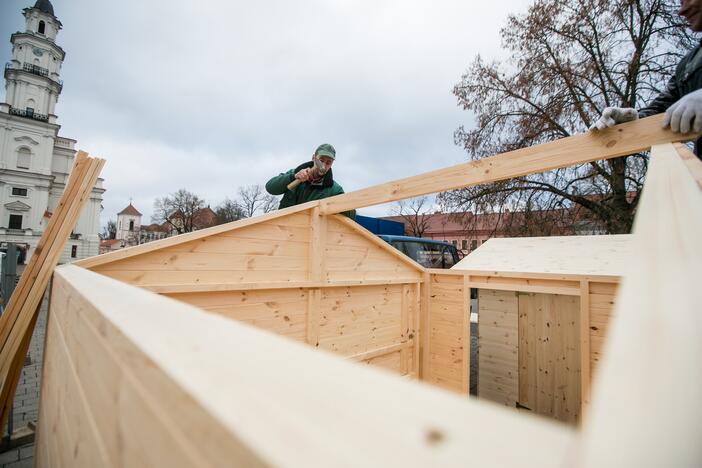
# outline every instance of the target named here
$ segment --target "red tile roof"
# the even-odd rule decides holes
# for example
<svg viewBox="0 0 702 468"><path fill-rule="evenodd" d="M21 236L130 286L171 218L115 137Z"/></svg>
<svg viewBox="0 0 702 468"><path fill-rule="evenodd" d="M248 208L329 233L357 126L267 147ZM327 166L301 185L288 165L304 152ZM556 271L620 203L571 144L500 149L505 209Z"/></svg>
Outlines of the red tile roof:
<svg viewBox="0 0 702 468"><path fill-rule="evenodd" d="M127 207L120 212L119 211L118 216L121 215L142 216L142 214L130 203Z"/></svg>

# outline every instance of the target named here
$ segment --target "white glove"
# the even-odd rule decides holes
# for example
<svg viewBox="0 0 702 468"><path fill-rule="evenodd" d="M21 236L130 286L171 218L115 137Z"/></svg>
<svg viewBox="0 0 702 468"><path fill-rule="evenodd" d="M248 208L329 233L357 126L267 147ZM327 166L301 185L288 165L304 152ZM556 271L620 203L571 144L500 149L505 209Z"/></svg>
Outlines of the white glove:
<svg viewBox="0 0 702 468"><path fill-rule="evenodd" d="M638 113L634 108L606 107L602 113L601 117L590 127L590 130L603 130L618 124L631 121L638 119Z"/></svg>
<svg viewBox="0 0 702 468"><path fill-rule="evenodd" d="M698 90L684 96L667 109L663 122L663 127L670 127L673 132L687 133L691 131L698 133L702 131L702 90Z"/></svg>

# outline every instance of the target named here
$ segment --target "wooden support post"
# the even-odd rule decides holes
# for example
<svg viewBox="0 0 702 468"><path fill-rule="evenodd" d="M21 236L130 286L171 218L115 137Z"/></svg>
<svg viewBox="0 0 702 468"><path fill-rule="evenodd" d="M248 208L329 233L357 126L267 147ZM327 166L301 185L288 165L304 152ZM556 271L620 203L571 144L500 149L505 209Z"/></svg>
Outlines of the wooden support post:
<svg viewBox="0 0 702 468"><path fill-rule="evenodd" d="M321 289L317 288L308 290L307 321L306 342L315 347L319 346L319 333L320 319Z"/></svg>
<svg viewBox="0 0 702 468"><path fill-rule="evenodd" d="M420 333L420 358L420 380L428 380L430 377L430 370L429 366L430 360L430 315L429 311L430 305L431 283L431 275L426 272L423 275L420 317L420 323L419 327Z"/></svg>
<svg viewBox="0 0 702 468"><path fill-rule="evenodd" d="M471 305L470 290L470 279L469 275L463 275L463 282L464 323L462 336L463 350L463 359L462 388L466 395L468 395L470 390L470 371L471 365L470 361L471 339L471 334L470 330L471 326L470 317L471 312L470 309Z"/></svg>
<svg viewBox="0 0 702 468"><path fill-rule="evenodd" d="M586 415L588 407L590 403L591 379L590 318L589 281L585 280L581 280L580 295L580 324L579 328L580 338L580 372L581 377L580 381L581 391L580 422L582 424Z"/></svg>
<svg viewBox="0 0 702 468"><path fill-rule="evenodd" d="M413 311L412 317L413 321L413 325L412 336L414 349L413 364L413 371L415 378L420 379L420 347L421 337L420 333L421 327L420 322L422 306L421 283L416 283L412 285L413 289L413 295L412 299Z"/></svg>
<svg viewBox="0 0 702 468"><path fill-rule="evenodd" d="M401 336L403 341L407 341L410 332L409 327L410 310L409 309L410 303L409 292L410 294L409 285L402 285L401 300L401 315L400 319L401 325ZM408 347L403 347L400 352L400 375L407 375L409 368L408 362L409 356Z"/></svg>

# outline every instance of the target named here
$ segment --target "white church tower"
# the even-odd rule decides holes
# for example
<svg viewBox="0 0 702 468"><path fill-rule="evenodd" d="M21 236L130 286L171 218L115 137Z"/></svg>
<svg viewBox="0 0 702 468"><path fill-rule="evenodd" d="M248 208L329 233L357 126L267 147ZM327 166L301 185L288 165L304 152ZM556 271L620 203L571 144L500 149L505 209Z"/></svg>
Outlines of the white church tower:
<svg viewBox="0 0 702 468"><path fill-rule="evenodd" d="M62 27L49 0L37 0L33 7L24 9L25 31L11 34L12 59L5 67L5 102L0 102L0 249L8 242L18 243L31 255L63 191L74 158L76 140L60 137L55 108L64 83L60 80L61 67L65 58L65 52L56 42L57 35ZM99 246L98 232L104 180L99 179L82 213L60 261L65 262L98 254Z"/></svg>

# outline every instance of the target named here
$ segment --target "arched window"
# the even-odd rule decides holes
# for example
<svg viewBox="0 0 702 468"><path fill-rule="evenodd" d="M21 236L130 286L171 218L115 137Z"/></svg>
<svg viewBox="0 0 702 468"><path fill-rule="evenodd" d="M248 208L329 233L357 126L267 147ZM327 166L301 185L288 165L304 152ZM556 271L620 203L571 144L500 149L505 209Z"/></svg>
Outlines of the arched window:
<svg viewBox="0 0 702 468"><path fill-rule="evenodd" d="M18 149L17 154L17 162L16 167L22 169L29 169L31 160L31 150L25 147L23 147Z"/></svg>
<svg viewBox="0 0 702 468"><path fill-rule="evenodd" d="M129 223L129 231L133 231L134 229L134 220L130 220Z"/></svg>
<svg viewBox="0 0 702 468"><path fill-rule="evenodd" d="M38 33L43 34L45 34L45 22L40 20L38 28Z"/></svg>

